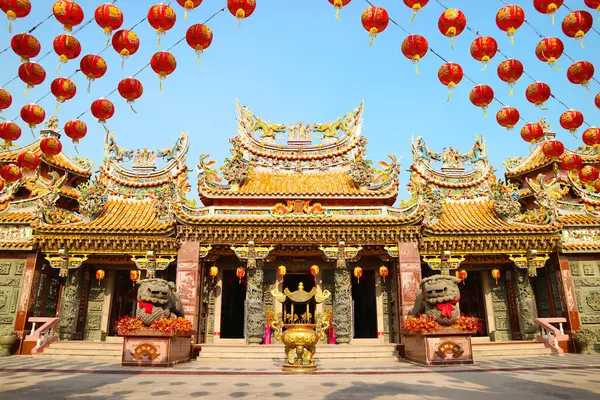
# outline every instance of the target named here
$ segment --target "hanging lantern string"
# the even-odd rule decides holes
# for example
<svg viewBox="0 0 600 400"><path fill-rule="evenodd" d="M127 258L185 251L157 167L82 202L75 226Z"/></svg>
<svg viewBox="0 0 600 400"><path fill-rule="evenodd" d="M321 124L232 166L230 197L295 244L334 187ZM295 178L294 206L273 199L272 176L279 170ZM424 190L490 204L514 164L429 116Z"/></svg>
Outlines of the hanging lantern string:
<svg viewBox="0 0 600 400"><path fill-rule="evenodd" d="M53 13L52 13L47 16L47 17L37 24L35 25L27 31L27 33L31 33L45 22L51 18L53 17ZM1 55L7 51L12 47L10 45L3 49L4 50L0 51L0 55Z"/></svg>
<svg viewBox="0 0 600 400"><path fill-rule="evenodd" d="M574 11L565 3L564 2L563 7L564 7L570 12L572 13ZM598 31L592 24L591 30L592 30L598 34L600 35L600 31Z"/></svg>

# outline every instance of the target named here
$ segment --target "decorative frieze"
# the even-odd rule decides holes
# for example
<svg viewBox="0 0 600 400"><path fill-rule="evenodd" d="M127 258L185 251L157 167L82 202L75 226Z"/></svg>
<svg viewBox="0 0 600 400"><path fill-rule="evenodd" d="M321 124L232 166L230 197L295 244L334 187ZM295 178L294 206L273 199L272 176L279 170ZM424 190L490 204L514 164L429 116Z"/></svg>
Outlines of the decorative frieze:
<svg viewBox="0 0 600 400"><path fill-rule="evenodd" d="M328 247L319 246L319 248L323 253L326 258L331 261L336 261L337 268L346 268L346 261L353 261L357 259L359 251L363 249L361 246L355 247L346 247L346 246L344 241L339 241L338 246L334 246Z"/></svg>

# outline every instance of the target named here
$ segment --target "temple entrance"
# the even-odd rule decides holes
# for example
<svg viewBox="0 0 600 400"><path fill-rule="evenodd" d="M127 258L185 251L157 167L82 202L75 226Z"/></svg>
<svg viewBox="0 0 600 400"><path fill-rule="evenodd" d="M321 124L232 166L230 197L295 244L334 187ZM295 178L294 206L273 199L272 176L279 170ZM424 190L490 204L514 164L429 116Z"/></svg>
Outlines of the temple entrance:
<svg viewBox="0 0 600 400"><path fill-rule="evenodd" d="M459 303L461 314L477 317L485 321L486 317L484 299L481 280L482 278L481 273L477 271L473 271L467 275L467 278L462 282L458 283L461 297ZM483 323L481 327L483 332L473 336L487 336L487 324Z"/></svg>
<svg viewBox="0 0 600 400"><path fill-rule="evenodd" d="M117 336L116 326L116 322L121 318L125 316L135 317L137 305L137 286L134 285L129 275L129 270L115 270L115 279L110 322L109 335L113 336Z"/></svg>
<svg viewBox="0 0 600 400"><path fill-rule="evenodd" d="M223 270L222 287L221 320L221 328L220 337L223 339L244 339L245 315L245 309L246 289L247 281L245 276L240 280L236 275L236 270Z"/></svg>
<svg viewBox="0 0 600 400"><path fill-rule="evenodd" d="M377 339L377 310L376 303L375 280L376 276L375 271L363 270L363 275L360 279L360 283L354 276L352 279L353 316L354 326L354 338L359 339Z"/></svg>

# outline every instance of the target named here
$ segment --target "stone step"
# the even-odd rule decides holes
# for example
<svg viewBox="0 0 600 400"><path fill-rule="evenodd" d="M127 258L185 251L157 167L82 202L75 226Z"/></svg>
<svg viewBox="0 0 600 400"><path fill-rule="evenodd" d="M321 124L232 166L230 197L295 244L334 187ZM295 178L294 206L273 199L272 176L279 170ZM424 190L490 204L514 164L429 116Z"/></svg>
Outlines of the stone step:
<svg viewBox="0 0 600 400"><path fill-rule="evenodd" d="M91 356L99 354L106 355L121 355L122 351L122 348L114 349L99 349L96 351L81 351L77 349L69 348L53 347L51 346L44 350L42 354L72 354L79 355L83 357Z"/></svg>
<svg viewBox="0 0 600 400"><path fill-rule="evenodd" d="M473 343L473 353L474 359L507 358L520 358L529 357L548 356L553 355L552 350L548 348L542 343L530 341L510 341L507 342Z"/></svg>
<svg viewBox="0 0 600 400"><path fill-rule="evenodd" d="M81 361L93 361L106 360L121 361L121 354L117 355L107 355L101 354L87 355L83 356L80 354L49 354L44 352L36 356L50 359L71 359Z"/></svg>
<svg viewBox="0 0 600 400"><path fill-rule="evenodd" d="M547 349L543 343L538 343L534 342L525 344L521 344L499 343L491 342L489 343L472 343L473 351L476 351L489 349L512 350L516 351L520 349Z"/></svg>
<svg viewBox="0 0 600 400"><path fill-rule="evenodd" d="M285 354L283 350L276 353L248 353L238 352L234 353L218 352L205 353L201 352L198 358L201 359L213 358L220 359L281 359L285 358ZM320 359L357 359L398 359L399 355L398 352L380 353L326 353L320 352L318 348L314 358Z"/></svg>
<svg viewBox="0 0 600 400"><path fill-rule="evenodd" d="M115 350L122 351L122 343L90 342L63 341L59 341L51 344L48 348L57 349L70 349L83 352L94 352L108 350Z"/></svg>
<svg viewBox="0 0 600 400"><path fill-rule="evenodd" d="M270 345L248 346L243 345L237 346L228 345L224 346L214 345L201 345L201 353L220 353L224 352L231 353L280 353L284 351L284 346L280 345ZM379 346L364 346L360 347L352 346L324 345L317 345L317 351L321 353L368 353L372 354L377 353L391 353L395 351L397 345Z"/></svg>
<svg viewBox="0 0 600 400"><path fill-rule="evenodd" d="M472 344L479 343L490 343L491 341L489 336L480 336L482 337L473 336L471 339Z"/></svg>

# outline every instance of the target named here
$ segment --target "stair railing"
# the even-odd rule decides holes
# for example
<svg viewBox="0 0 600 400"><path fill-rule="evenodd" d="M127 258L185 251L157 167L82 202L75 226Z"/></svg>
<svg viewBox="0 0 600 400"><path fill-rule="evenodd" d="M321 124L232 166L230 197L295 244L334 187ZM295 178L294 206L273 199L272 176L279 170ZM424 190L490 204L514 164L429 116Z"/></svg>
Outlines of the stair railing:
<svg viewBox="0 0 600 400"><path fill-rule="evenodd" d="M37 354L42 353L44 349L52 343L58 340L58 336L54 332L55 327L59 324L60 319L55 317L31 317L28 321L32 323L31 333L25 337L25 341L35 341L36 345L31 349L31 354ZM36 330L36 324L43 324Z"/></svg>
<svg viewBox="0 0 600 400"><path fill-rule="evenodd" d="M559 342L568 342L569 336L564 333L563 324L567 322L566 318L558 317L560 318L537 318L536 321L540 328L541 334L537 336L537 340L545 345L546 347L551 349L554 354L563 355L564 351L559 344ZM558 327L555 326L551 324L558 324Z"/></svg>

